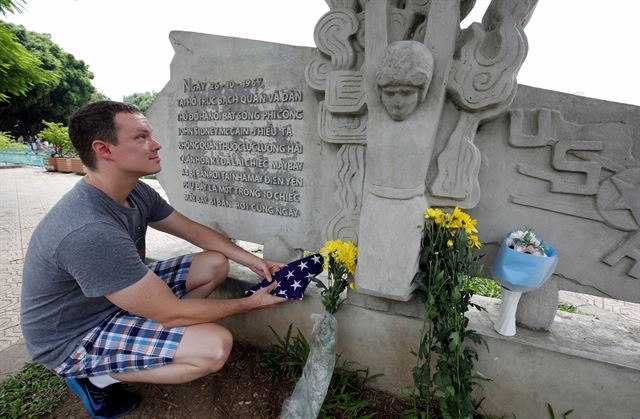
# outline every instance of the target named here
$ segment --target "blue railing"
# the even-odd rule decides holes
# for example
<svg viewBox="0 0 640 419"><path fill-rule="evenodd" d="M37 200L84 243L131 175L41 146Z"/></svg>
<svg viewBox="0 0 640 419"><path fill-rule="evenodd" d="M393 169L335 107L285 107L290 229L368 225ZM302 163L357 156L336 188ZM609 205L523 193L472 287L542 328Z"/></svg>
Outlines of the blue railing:
<svg viewBox="0 0 640 419"><path fill-rule="evenodd" d="M43 159L50 156L50 151L44 151L36 152L28 150L21 151L19 150L0 150L0 163L7 163L23 165L36 166L43 167Z"/></svg>

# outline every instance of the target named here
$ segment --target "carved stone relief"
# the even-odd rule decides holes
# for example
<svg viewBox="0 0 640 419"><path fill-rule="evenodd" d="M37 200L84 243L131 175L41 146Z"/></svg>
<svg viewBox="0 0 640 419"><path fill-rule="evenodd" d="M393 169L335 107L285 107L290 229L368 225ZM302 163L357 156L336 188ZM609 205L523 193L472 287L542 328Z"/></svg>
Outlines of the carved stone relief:
<svg viewBox="0 0 640 419"><path fill-rule="evenodd" d="M309 86L325 97L320 102L318 120L319 135L326 143L343 144L337 155L336 199L340 208L323 230L324 240L338 238L349 239L357 242L358 221L362 199L364 175L364 150L358 145L366 143L366 133L367 117L362 74L357 68L360 60L354 47L355 37L363 20L362 5L354 0L335 0L327 2L332 9L320 19L315 28L314 37L319 51L315 59L308 64L305 73Z"/></svg>
<svg viewBox="0 0 640 419"><path fill-rule="evenodd" d="M396 121L405 120L425 98L433 73L433 58L431 53L425 45L416 41L397 41L387 47L378 66L376 73L376 83L380 90L381 101L390 117Z"/></svg>
<svg viewBox="0 0 640 419"><path fill-rule="evenodd" d="M430 186L430 192L443 204L455 205L465 208L472 208L478 203L480 196L479 184L477 179L481 160L480 152L473 143L479 124L503 113L513 100L517 87L516 76L526 56L528 48L524 28L533 11L537 1L511 1L499 0L491 3L483 19L482 24L474 23L460 34L460 46L456 52L449 78L448 92L452 100L461 109L457 125L446 146L437 159L437 175Z"/></svg>
<svg viewBox="0 0 640 419"><path fill-rule="evenodd" d="M631 154L633 139L629 130L623 123L614 122L578 124L564 120L560 112L547 109L527 110L516 109L511 111L509 142L512 147L549 148L551 167L538 167L526 164L517 164L517 171L522 175L548 182L550 194L570 194L590 197L590 206L571 206L560 204L557 200L530 196L525 194L513 194L511 199L514 203L601 222L614 229L629 232L628 236L610 252L600 256L602 263L614 266L626 256L634 261L627 274L635 279L640 277L640 163ZM526 132L525 125L534 126L533 132ZM533 124L524 124L528 121L533 120Z"/></svg>
<svg viewBox="0 0 640 419"><path fill-rule="evenodd" d="M437 159L437 175L429 185L431 194L439 204L473 208L480 198L478 179L481 155L473 142L480 123L496 117L507 109L515 94L517 73L527 53L527 43L523 30L538 0L492 0L482 22L460 32L460 21L473 8L474 0L406 0L346 1L333 0L328 2L331 10L319 20L314 34L319 53L306 69L307 82L319 95L318 130L323 141L342 145L337 157L336 199L340 208L323 230L327 238L358 237L358 228L377 229L374 217L388 230L413 232L428 204L425 192L428 171L446 100L452 101L458 109L457 124ZM374 255L378 253L374 244L393 238L372 231L363 244L359 269L368 272L377 271ZM395 296L374 283L363 288L375 294L402 299L407 298L409 283L403 283ZM388 255L395 265L401 265L403 281L412 277L413 261L394 255ZM396 214L407 214L402 221L393 221L383 209L395 208Z"/></svg>

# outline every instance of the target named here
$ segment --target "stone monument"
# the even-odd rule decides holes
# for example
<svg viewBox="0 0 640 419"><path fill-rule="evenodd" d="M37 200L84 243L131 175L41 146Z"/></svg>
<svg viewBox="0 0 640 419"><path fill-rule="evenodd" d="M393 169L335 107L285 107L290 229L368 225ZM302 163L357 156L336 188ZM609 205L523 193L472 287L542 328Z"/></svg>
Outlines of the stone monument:
<svg viewBox="0 0 640 419"><path fill-rule="evenodd" d="M429 206L460 206L480 220L480 239L488 245L487 264L504 231L527 224L535 227L541 236L556 246L561 257L555 276L546 287L523 298L519 322L534 328L547 329L552 321L559 288L640 302L638 202L635 195L638 161L632 151L638 122L634 112L611 105L585 104L568 96L529 88L517 89L516 75L528 51L524 28L536 4L534 0L493 0L482 21L461 31L459 22L473 6L473 1L427 0L406 1L401 8L393 1L334 0L315 28L316 49L181 32L170 34L176 51L170 79L149 114L163 146L163 171L158 175L173 204L188 215L235 238L265 244L265 256L288 261L306 250L317 250L325 240L339 238L357 241L360 251L356 282L359 292L402 301L411 298L411 280L416 269L422 213ZM574 243L584 243L593 257L585 261L583 248Z"/></svg>
<svg viewBox="0 0 640 419"><path fill-rule="evenodd" d="M415 332L420 307L412 299L411 281L416 270L423 214L429 206L462 207L477 219L488 267L505 231L528 225L558 250L559 261L555 274L544 287L521 298L517 317L520 324L534 330L552 330L560 288L640 303L640 162L636 155L640 137L640 112L637 107L589 99L517 85L517 75L528 51L524 29L534 10L537 0L493 0L481 21L463 29L459 23L474 6L474 0L327 0L330 10L318 20L314 33L316 49L186 32L172 32L170 38L175 50L169 81L150 110L149 117L162 146L163 170L158 176L172 204L183 213L234 238L264 244L264 257L289 261L329 239L351 239L359 245L356 291L346 303L344 327L345 357L380 367L390 391L401 389L398 364L406 364L395 345ZM534 352L547 344L560 365L570 353L577 372L589 358L580 381L594 386L593 377L609 374L597 349L558 349L556 337L541 345L542 334L523 342L495 338L491 326L486 335L493 350L509 357L522 346ZM509 414L502 385L533 410L531 396L508 385L523 379L524 365L488 385L495 414ZM614 360L617 397L638 383L640 364L625 354ZM264 339L265 319L248 315L255 323L236 319L234 333ZM361 353L348 344L358 338L379 346L380 353ZM590 413L600 410L599 395L591 394ZM540 387L541 405L557 396ZM296 311L300 305L282 304L277 313ZM490 370L498 357L493 357L480 365Z"/></svg>

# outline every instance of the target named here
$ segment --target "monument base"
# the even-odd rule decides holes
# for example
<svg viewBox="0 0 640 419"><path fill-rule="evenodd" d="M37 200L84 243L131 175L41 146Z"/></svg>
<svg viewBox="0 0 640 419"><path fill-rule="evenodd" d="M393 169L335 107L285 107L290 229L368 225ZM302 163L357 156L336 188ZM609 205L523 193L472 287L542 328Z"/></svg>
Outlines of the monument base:
<svg viewBox="0 0 640 419"><path fill-rule="evenodd" d="M547 402L559 413L575 408L574 415L582 419L610 417L635 417L640 410L640 400L636 394L640 384L640 325L600 320L593 317L559 312L549 332L537 332L521 328L515 337L502 337L493 330L493 324L499 313L499 300L476 296L473 301L486 308L487 312L468 311L469 325L486 339L491 352L478 346L479 359L475 368L493 380L482 383L483 389L477 389L476 399L485 398L481 408L484 414L535 419L547 416ZM415 358L410 352L418 347L422 322L423 304L415 298L406 303L351 292L347 300L337 314L339 329L337 350L344 359L357 362L359 366L369 368L371 374L384 374L372 383L374 387L400 395L403 388L412 385L411 369L415 364ZM283 303L271 309L232 317L220 322L231 330L236 340L263 348L275 341L269 326L283 336L291 322L309 338L313 324L309 314L324 312L318 293L311 285L303 301ZM246 269L233 264L229 281L211 297L216 298L238 297L259 278Z"/></svg>

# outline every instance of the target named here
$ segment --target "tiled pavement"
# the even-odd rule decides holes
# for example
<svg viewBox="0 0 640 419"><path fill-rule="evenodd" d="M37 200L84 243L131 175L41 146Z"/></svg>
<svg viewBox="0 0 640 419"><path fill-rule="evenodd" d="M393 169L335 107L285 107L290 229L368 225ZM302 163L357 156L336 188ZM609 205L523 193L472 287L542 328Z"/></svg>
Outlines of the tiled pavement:
<svg viewBox="0 0 640 419"><path fill-rule="evenodd" d="M52 205L82 177L74 174L51 173L32 167L13 167L0 164L0 377L19 369L26 358L19 325L19 305L21 274L24 256L31 233L39 221ZM581 312L601 317L616 317L640 323L640 305L587 295L562 292L560 298L577 306ZM147 238L147 254L151 257L160 259L194 250L193 246L175 237L150 229ZM155 189L164 194L157 181L148 181Z"/></svg>

